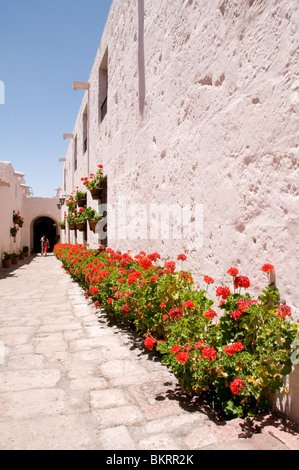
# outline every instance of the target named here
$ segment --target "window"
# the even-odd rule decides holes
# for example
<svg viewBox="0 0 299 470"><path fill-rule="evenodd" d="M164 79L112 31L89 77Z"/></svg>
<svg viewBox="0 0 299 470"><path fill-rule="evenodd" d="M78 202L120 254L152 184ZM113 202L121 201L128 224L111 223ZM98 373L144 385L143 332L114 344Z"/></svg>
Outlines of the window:
<svg viewBox="0 0 299 470"><path fill-rule="evenodd" d="M106 51L103 57L99 70L99 124L104 120L106 113L107 115L108 92L108 49L106 49Z"/></svg>
<svg viewBox="0 0 299 470"><path fill-rule="evenodd" d="M88 148L88 109L86 105L83 115L83 154L85 154Z"/></svg>
<svg viewBox="0 0 299 470"><path fill-rule="evenodd" d="M106 97L103 102L101 106L101 122L102 122L107 112L107 97Z"/></svg>

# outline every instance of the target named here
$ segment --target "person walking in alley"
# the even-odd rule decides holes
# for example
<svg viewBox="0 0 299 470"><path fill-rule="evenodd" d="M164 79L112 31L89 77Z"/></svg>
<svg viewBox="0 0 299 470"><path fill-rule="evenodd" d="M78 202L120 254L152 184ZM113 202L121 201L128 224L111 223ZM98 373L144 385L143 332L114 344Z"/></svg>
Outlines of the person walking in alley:
<svg viewBox="0 0 299 470"><path fill-rule="evenodd" d="M40 240L41 244L41 254L43 257L44 247L44 241L46 237L44 236L42 236Z"/></svg>
<svg viewBox="0 0 299 470"><path fill-rule="evenodd" d="M42 237L44 238L43 243L43 252L45 255L46 256L47 256L47 252L50 246L48 238L46 236Z"/></svg>

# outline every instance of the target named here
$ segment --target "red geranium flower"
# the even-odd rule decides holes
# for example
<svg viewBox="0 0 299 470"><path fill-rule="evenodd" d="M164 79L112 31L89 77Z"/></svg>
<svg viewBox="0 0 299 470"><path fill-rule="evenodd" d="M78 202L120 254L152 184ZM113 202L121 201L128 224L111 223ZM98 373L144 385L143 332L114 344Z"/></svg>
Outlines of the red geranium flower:
<svg viewBox="0 0 299 470"><path fill-rule="evenodd" d="M179 277L182 278L186 279L188 281L192 281L193 279L188 273L184 272L183 272L179 274Z"/></svg>
<svg viewBox="0 0 299 470"><path fill-rule="evenodd" d="M124 315L127 315L129 312L129 306L126 304L123 305L121 310Z"/></svg>
<svg viewBox="0 0 299 470"><path fill-rule="evenodd" d="M156 339L150 336L145 339L144 344L147 349L152 350L156 341Z"/></svg>
<svg viewBox="0 0 299 470"><path fill-rule="evenodd" d="M232 267L226 272L232 276L236 276L234 275L238 274L238 269L236 267Z"/></svg>
<svg viewBox="0 0 299 470"><path fill-rule="evenodd" d="M239 378L235 378L230 384L230 388L232 392L232 393L237 395L240 393L241 389L243 389L245 388L245 384L243 380Z"/></svg>
<svg viewBox="0 0 299 470"><path fill-rule="evenodd" d="M143 258L139 261L140 266L145 270L150 269L153 265L152 266L152 261L147 257Z"/></svg>
<svg viewBox="0 0 299 470"><path fill-rule="evenodd" d="M90 288L89 290L92 295L96 295L97 294L99 289L96 287L90 287Z"/></svg>
<svg viewBox="0 0 299 470"><path fill-rule="evenodd" d="M183 304L183 308L188 308L192 309L195 308L195 304L191 301L190 300L188 301Z"/></svg>
<svg viewBox="0 0 299 470"><path fill-rule="evenodd" d="M173 346L170 352L173 353L178 353L180 351L181 347L178 345L174 345L176 346Z"/></svg>
<svg viewBox="0 0 299 470"><path fill-rule="evenodd" d="M177 260L180 260L185 261L187 258L188 257L184 254L180 254L179 256L178 254Z"/></svg>
<svg viewBox="0 0 299 470"><path fill-rule="evenodd" d="M176 357L176 359L177 361L182 363L186 363L189 357L189 352L185 352L183 351L179 353L178 353Z"/></svg>
<svg viewBox="0 0 299 470"><path fill-rule="evenodd" d="M224 351L230 356L231 356L237 351L242 351L244 348L243 344L240 342L238 342L233 344L225 346Z"/></svg>
<svg viewBox="0 0 299 470"><path fill-rule="evenodd" d="M204 313L204 315L205 317L212 320L215 317L217 317L217 313L212 309L209 310Z"/></svg>
<svg viewBox="0 0 299 470"><path fill-rule="evenodd" d="M251 304L251 301L246 299L239 299L237 302L237 304L239 308L240 311L242 312L249 308Z"/></svg>
<svg viewBox="0 0 299 470"><path fill-rule="evenodd" d="M207 348L202 349L202 353L203 357L210 360L211 361L215 359L216 359L217 355L215 348L209 347Z"/></svg>
<svg viewBox="0 0 299 470"><path fill-rule="evenodd" d="M156 253L152 253L147 256L151 261L157 261L155 260L160 259L160 255L159 254L155 252Z"/></svg>
<svg viewBox="0 0 299 470"><path fill-rule="evenodd" d="M227 298L230 294L230 290L228 286L222 287L221 286L216 289L216 296L222 296L222 299L224 300L228 299Z"/></svg>
<svg viewBox="0 0 299 470"><path fill-rule="evenodd" d="M206 282L208 284L212 284L214 283L214 279L208 276L205 276L204 278L204 282Z"/></svg>
<svg viewBox="0 0 299 470"><path fill-rule="evenodd" d="M230 316L230 318L234 318L233 319L237 320L244 315L243 314L240 310L235 310L237 311L233 311Z"/></svg>
<svg viewBox="0 0 299 470"><path fill-rule="evenodd" d="M264 272L270 272L274 270L275 269L273 265L269 264L268 265L267 263L263 265L261 269Z"/></svg>
<svg viewBox="0 0 299 470"><path fill-rule="evenodd" d="M278 317L283 317L290 316L291 314L291 308L289 306L285 305L280 305L277 307L278 311Z"/></svg>
<svg viewBox="0 0 299 470"><path fill-rule="evenodd" d="M244 276L237 276L234 281L235 287L238 288L238 287L248 289L250 285L250 281L248 277Z"/></svg>
<svg viewBox="0 0 299 470"><path fill-rule="evenodd" d="M171 309L168 314L172 321L174 321L182 317L183 313L181 308L177 307L175 307Z"/></svg>
<svg viewBox="0 0 299 470"><path fill-rule="evenodd" d="M174 261L168 261L170 262L165 262L164 267L167 269L165 269L167 274L172 273L176 270L175 269L176 266Z"/></svg>

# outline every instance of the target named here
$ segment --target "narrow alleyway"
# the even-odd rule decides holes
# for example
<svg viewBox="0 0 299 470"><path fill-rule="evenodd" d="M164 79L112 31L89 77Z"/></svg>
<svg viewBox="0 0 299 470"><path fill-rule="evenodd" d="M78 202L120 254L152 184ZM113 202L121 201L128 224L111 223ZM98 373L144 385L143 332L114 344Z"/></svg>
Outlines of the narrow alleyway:
<svg viewBox="0 0 299 470"><path fill-rule="evenodd" d="M290 424L274 415L269 415L262 420L250 424L238 419L225 423L218 423L208 411L200 409L196 401L187 400L177 386L176 380L155 355L144 350L141 339L133 333L112 323L104 312L98 310L86 299L82 290L61 268L61 263L51 254L46 257L38 256L27 258L15 268L0 269L0 449L67 449L138 450L255 449L279 450L299 449L299 437ZM253 428L260 432L253 434Z"/></svg>

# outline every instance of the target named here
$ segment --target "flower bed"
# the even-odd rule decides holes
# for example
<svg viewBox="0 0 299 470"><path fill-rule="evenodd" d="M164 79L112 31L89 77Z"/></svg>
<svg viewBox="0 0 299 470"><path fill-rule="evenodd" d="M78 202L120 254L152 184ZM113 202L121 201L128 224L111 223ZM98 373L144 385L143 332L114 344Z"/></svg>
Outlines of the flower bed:
<svg viewBox="0 0 299 470"><path fill-rule="evenodd" d="M208 287L215 282L210 276L204 276L205 288L200 289L195 286L191 273L183 270L176 271L177 262L169 261L160 266L158 253L148 254L141 252L133 258L129 253L122 253L100 247L95 251L79 245L59 244L54 247L54 254L62 261L64 269L85 288L86 297L91 299L97 307L102 307L113 314L118 321L129 323L144 337L144 346L150 350L155 349L162 355L162 359L175 375L184 391L191 396L200 395L225 418L252 416L268 406L267 396L283 388L283 377L292 371L292 345L298 334L298 325L290 321L290 307L280 304L278 289L273 285L268 285L257 299L253 299L247 290L251 286L248 277L239 275L237 268L230 268L227 272L233 286L218 286L215 291L220 303L212 309L214 303L207 295ZM261 269L268 274L275 268L267 263ZM183 264L186 259L186 255L179 255L177 261Z"/></svg>

